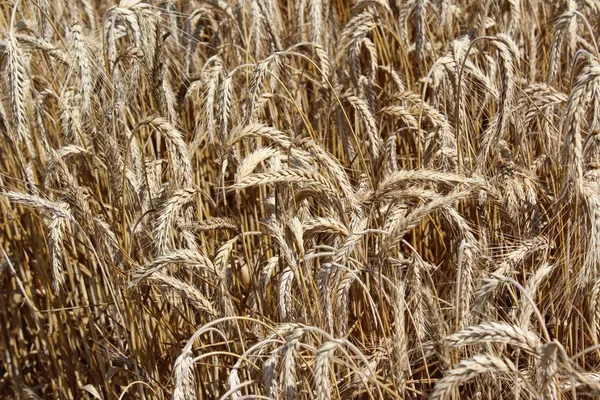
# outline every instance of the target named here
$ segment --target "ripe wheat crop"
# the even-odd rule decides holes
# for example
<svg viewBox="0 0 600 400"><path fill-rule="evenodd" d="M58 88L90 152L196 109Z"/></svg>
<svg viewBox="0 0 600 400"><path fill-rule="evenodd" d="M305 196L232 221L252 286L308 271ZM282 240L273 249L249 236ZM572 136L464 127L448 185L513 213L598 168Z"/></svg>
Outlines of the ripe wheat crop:
<svg viewBox="0 0 600 400"><path fill-rule="evenodd" d="M24 399L336 399L571 399L600 395L600 47L600 1L596 0L94 0L4 0L0 10L0 397Z"/></svg>

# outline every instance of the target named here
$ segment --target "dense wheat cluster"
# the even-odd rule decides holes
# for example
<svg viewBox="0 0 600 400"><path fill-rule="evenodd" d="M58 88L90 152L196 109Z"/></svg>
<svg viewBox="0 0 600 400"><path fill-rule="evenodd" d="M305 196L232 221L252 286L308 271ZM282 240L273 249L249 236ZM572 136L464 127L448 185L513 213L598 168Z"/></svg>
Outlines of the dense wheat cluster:
<svg viewBox="0 0 600 400"><path fill-rule="evenodd" d="M600 395L600 62L597 38L600 33L600 0L169 0L165 1L5 0L0 5L0 398L175 399L567 399Z"/></svg>

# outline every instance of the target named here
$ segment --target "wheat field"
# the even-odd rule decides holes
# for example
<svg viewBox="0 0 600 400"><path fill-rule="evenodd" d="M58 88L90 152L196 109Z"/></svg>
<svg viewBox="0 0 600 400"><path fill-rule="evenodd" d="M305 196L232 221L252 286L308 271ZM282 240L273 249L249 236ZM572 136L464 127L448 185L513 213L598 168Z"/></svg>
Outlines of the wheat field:
<svg viewBox="0 0 600 400"><path fill-rule="evenodd" d="M318 399L572 399L600 396L600 48L600 0L121 0L3 0L0 9L0 397L23 399Z"/></svg>

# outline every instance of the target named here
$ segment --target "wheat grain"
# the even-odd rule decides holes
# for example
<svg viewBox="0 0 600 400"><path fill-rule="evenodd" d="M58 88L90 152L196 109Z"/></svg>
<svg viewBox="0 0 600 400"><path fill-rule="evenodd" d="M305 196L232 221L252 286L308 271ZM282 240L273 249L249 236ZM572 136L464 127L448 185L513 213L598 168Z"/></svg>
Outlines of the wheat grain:
<svg viewBox="0 0 600 400"><path fill-rule="evenodd" d="M277 397L279 389L276 377L277 359L277 351L274 351L271 355L263 365L263 370L265 386L265 393L267 397Z"/></svg>
<svg viewBox="0 0 600 400"><path fill-rule="evenodd" d="M425 15L427 3L427 0L414 0L414 7L413 11L415 20L415 50L417 58L420 61L422 57L422 54L425 43Z"/></svg>
<svg viewBox="0 0 600 400"><path fill-rule="evenodd" d="M437 383L431 395L431 399L444 399L449 397L457 387L466 382L481 374L488 373L518 373L514 364L508 360L504 360L490 355L477 355L471 359L462 361L458 364L442 379Z"/></svg>
<svg viewBox="0 0 600 400"><path fill-rule="evenodd" d="M213 316L217 316L218 315L209 299L196 288L193 286L169 275L160 272L156 272L148 277L148 281L158 283L166 289L178 293L181 297L186 299L197 307Z"/></svg>
<svg viewBox="0 0 600 400"><path fill-rule="evenodd" d="M207 257L197 252L190 250L182 250L180 249L164 255L156 259L151 263L139 268L135 271L129 284L130 289L134 287L141 281L149 277L156 272L164 268L170 264L186 264L196 267L200 270L211 271L215 271L213 264Z"/></svg>
<svg viewBox="0 0 600 400"><path fill-rule="evenodd" d="M32 47L36 49L40 50L54 58L58 61L65 65L69 64L69 56L63 51L59 48L55 46L51 43L43 39L28 35L24 34L16 34L15 37L17 41L21 43Z"/></svg>
<svg viewBox="0 0 600 400"><path fill-rule="evenodd" d="M493 274L505 276L510 274L518 264L522 262L531 254L537 251L543 250L547 248L546 240L542 237L538 237L530 241L524 243L512 252L506 255L504 261L498 265L498 266ZM497 288L499 284L498 280L492 278L490 279L484 279L483 283L475 294L477 307L480 308L488 302L491 296Z"/></svg>
<svg viewBox="0 0 600 400"><path fill-rule="evenodd" d="M28 127L28 120L26 107L27 97L27 72L23 60L24 58L21 50L14 35L10 35L6 43L6 49L8 76L8 80L10 87L10 100L12 109L14 129L16 136L17 142L25 144L29 152L33 154L33 145L30 133Z"/></svg>
<svg viewBox="0 0 600 400"><path fill-rule="evenodd" d="M528 295L531 299L536 299L536 293L538 288L553 270L553 266L547 263L543 263L528 280L526 287ZM523 298L521 301L522 306L520 312L518 326L525 330L529 329L530 319L534 311L530 302Z"/></svg>
<svg viewBox="0 0 600 400"><path fill-rule="evenodd" d="M141 122L140 125L144 124L148 124L152 126L164 135L170 148L172 155L172 161L174 165L174 173L180 175L178 178L184 187L190 186L192 182L192 168L190 160L188 156L188 149L181 132L177 130L174 126L165 119L161 117L156 117Z"/></svg>
<svg viewBox="0 0 600 400"><path fill-rule="evenodd" d="M52 285L56 295L65 282L65 274L62 265L63 261L62 250L63 242L68 220L65 219L56 215L52 215L49 226L48 244L50 248L53 279ZM62 204L62 207L66 208L66 204Z"/></svg>
<svg viewBox="0 0 600 400"><path fill-rule="evenodd" d="M291 143L291 138L284 133L274 128L261 124L257 123L243 126L239 126L233 129L230 134L229 139L224 147L228 149L241 140L250 137L258 137L268 139L276 143L281 147L286 149L290 147Z"/></svg>
<svg viewBox="0 0 600 400"><path fill-rule="evenodd" d="M322 46L324 43L324 30L323 30L325 23L323 14L325 13L324 6L324 2L321 0L308 0L309 7L311 20L311 41L317 44Z"/></svg>
<svg viewBox="0 0 600 400"><path fill-rule="evenodd" d="M286 343L281 350L283 354L282 359L283 368L281 376L281 385L283 389L283 398L286 400L293 400L296 396L296 376L297 370L296 365L297 349L300 340L304 333L301 329L295 329L290 335Z"/></svg>
<svg viewBox="0 0 600 400"><path fill-rule="evenodd" d="M166 254L173 246L169 243L169 237L174 227L175 220L184 207L190 203L198 192L195 188L184 188L173 193L160 210L156 223L155 233L157 254L162 255Z"/></svg>
<svg viewBox="0 0 600 400"><path fill-rule="evenodd" d="M329 365L329 359L333 354L337 346L337 342L325 342L319 349L316 356L314 369L316 393L316 400L327 400L331 398L331 389L329 373L330 366Z"/></svg>
<svg viewBox="0 0 600 400"><path fill-rule="evenodd" d="M223 68L222 64L219 60L215 62L215 66L210 69L207 73L208 77L208 81L206 93L205 106L206 123L207 125L209 141L211 144L214 143L216 134L216 120L214 114L218 87L220 78L223 72Z"/></svg>
<svg viewBox="0 0 600 400"><path fill-rule="evenodd" d="M469 327L459 332L450 335L447 339L450 345L455 347L482 343L497 342L511 344L533 354L539 355L541 345L538 337L530 331L524 330L516 326L509 325L504 323L490 322Z"/></svg>
<svg viewBox="0 0 600 400"><path fill-rule="evenodd" d="M87 48L84 41L81 25L75 24L71 26L70 35L70 42L72 57L78 66L80 71L82 98L82 110L85 116L89 117L91 110L91 99L93 88L93 81L92 70Z"/></svg>
<svg viewBox="0 0 600 400"><path fill-rule="evenodd" d="M35 208L64 219L71 220L73 219L69 211L65 208L63 204L60 204L46 200L38 196L29 195L24 193L10 192L0 192L1 195L14 202Z"/></svg>
<svg viewBox="0 0 600 400"><path fill-rule="evenodd" d="M174 366L175 384L173 394L173 400L189 400L196 397L196 382L193 369L192 358L191 352L183 352L177 359Z"/></svg>
<svg viewBox="0 0 600 400"><path fill-rule="evenodd" d="M371 155L375 160L379 157L383 144L377 128L376 122L365 101L356 96L347 96L346 99L355 109L360 116L364 121L368 138L370 143Z"/></svg>
<svg viewBox="0 0 600 400"><path fill-rule="evenodd" d="M405 290L405 286L404 282L399 282L396 286L394 297L393 307L395 320L391 346L392 350L392 375L394 383L398 390L399 394L403 394L405 389L407 377L407 373L410 367L410 363L407 352L408 346L408 341L405 317L406 307Z"/></svg>

